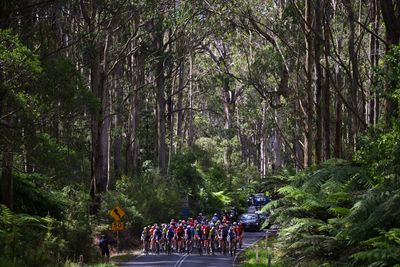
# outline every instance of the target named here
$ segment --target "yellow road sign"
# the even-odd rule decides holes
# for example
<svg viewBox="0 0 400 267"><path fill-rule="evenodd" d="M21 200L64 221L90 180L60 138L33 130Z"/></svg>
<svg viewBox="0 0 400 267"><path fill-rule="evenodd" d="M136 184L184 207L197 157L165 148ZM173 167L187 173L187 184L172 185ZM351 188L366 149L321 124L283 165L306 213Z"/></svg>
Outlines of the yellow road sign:
<svg viewBox="0 0 400 267"><path fill-rule="evenodd" d="M120 221L121 219L125 214L124 210L121 208L117 206L115 208L110 211L110 215L114 218L115 221Z"/></svg>
<svg viewBox="0 0 400 267"><path fill-rule="evenodd" d="M124 230L124 223L122 222L113 222L112 225L112 230L115 231L120 231Z"/></svg>

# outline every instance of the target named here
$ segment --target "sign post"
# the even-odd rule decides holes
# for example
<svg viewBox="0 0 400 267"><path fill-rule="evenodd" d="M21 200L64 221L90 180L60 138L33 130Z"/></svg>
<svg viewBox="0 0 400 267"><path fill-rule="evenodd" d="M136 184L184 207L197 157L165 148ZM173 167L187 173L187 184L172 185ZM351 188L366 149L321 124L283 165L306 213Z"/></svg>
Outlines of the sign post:
<svg viewBox="0 0 400 267"><path fill-rule="evenodd" d="M114 221L111 226L112 230L115 231L116 231L117 237L117 253L119 253L119 246L120 242L119 237L119 231L123 231L125 229L124 224L125 223L121 222L121 218L125 215L125 211L121 208L118 206L115 207L115 208L110 211L110 215L114 220Z"/></svg>

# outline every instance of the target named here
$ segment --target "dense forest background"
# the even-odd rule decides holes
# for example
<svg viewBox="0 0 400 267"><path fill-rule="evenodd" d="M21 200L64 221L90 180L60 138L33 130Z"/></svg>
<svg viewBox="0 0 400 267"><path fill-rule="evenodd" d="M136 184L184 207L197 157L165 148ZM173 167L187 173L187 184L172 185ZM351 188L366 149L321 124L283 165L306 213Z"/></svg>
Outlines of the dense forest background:
<svg viewBox="0 0 400 267"><path fill-rule="evenodd" d="M0 3L0 143L1 179L0 266L62 266L67 259L74 261L81 253L94 260L94 237L109 230L112 218L106 213L117 204L125 209L127 230L121 245L130 249L134 244L133 238L143 225L180 216L182 209L188 208L193 215L199 212L209 213L231 206L244 207L248 194L257 191L281 197L265 208L273 211L272 221L281 225L274 258L280 265L331 266L394 266L400 257L400 178L400 134L399 115L400 81L400 4L395 0L352 1L348 0L250 0L246 1L126 0L7 0Z"/></svg>

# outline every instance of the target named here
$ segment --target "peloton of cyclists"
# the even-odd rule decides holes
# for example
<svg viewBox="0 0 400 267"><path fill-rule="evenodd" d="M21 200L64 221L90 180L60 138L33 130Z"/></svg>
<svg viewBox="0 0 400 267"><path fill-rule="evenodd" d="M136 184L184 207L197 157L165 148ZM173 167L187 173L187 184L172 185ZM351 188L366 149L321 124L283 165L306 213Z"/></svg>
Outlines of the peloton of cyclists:
<svg viewBox="0 0 400 267"><path fill-rule="evenodd" d="M162 252L169 254L173 252L189 254L193 252L197 252L201 255L204 253L213 255L217 252L225 255L227 251L232 255L236 253L237 246L242 247L243 242L244 228L240 223L232 222L231 217L226 214L222 215L216 212L209 221L200 213L197 217L186 220L179 220L171 219L169 224L154 225L145 227L142 232L141 239L143 243L143 251L147 254L151 252L158 254Z"/></svg>

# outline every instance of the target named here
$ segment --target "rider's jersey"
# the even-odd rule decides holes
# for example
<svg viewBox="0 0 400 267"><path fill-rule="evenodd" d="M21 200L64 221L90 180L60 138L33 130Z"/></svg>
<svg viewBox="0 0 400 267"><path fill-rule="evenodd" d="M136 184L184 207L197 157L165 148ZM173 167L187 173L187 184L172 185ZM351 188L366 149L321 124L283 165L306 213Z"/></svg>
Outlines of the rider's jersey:
<svg viewBox="0 0 400 267"><path fill-rule="evenodd" d="M217 234L217 230L215 229L210 229L209 236L210 234L210 239L215 239L215 238Z"/></svg>
<svg viewBox="0 0 400 267"><path fill-rule="evenodd" d="M172 239L175 235L175 233L173 229L174 228L169 228L167 231L166 235L168 240Z"/></svg>
<svg viewBox="0 0 400 267"><path fill-rule="evenodd" d="M244 227L242 225L238 225L235 229L235 231L238 236L242 236L244 231Z"/></svg>
<svg viewBox="0 0 400 267"><path fill-rule="evenodd" d="M181 227L177 227L175 231L176 231L176 236L177 234L178 238L182 238L184 235L184 229Z"/></svg>
<svg viewBox="0 0 400 267"><path fill-rule="evenodd" d="M149 231L143 230L142 234L142 238L140 239L144 240L149 241L151 236Z"/></svg>
<svg viewBox="0 0 400 267"><path fill-rule="evenodd" d="M203 230L199 229L200 230L196 230L195 233L195 237L202 240L204 235Z"/></svg>
<svg viewBox="0 0 400 267"><path fill-rule="evenodd" d="M223 227L222 231L221 229L221 234L220 235L222 239L226 240L228 233L228 229L225 227Z"/></svg>
<svg viewBox="0 0 400 267"><path fill-rule="evenodd" d="M236 236L235 231L229 231L228 234L228 241L231 241L236 238Z"/></svg>
<svg viewBox="0 0 400 267"><path fill-rule="evenodd" d="M192 239L193 235L193 233L191 229L186 229L185 232L185 239L190 240Z"/></svg>
<svg viewBox="0 0 400 267"><path fill-rule="evenodd" d="M154 232L154 236L153 239L158 241L159 240L162 238L162 231L160 229L156 229Z"/></svg>

